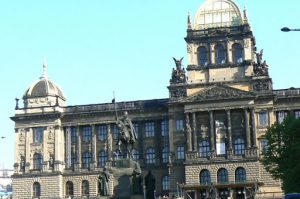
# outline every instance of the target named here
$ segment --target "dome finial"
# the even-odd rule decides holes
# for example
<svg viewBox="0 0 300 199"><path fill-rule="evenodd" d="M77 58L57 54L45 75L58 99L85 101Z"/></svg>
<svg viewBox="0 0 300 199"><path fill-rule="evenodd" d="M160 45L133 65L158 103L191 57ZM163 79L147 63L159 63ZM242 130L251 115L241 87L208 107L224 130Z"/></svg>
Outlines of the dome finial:
<svg viewBox="0 0 300 199"><path fill-rule="evenodd" d="M247 0L245 0L244 4L244 8L243 13L244 23L248 23L247 9Z"/></svg>
<svg viewBox="0 0 300 199"><path fill-rule="evenodd" d="M42 78L46 79L47 77L46 70L47 66L46 62L46 58L44 56L43 65L43 71Z"/></svg>

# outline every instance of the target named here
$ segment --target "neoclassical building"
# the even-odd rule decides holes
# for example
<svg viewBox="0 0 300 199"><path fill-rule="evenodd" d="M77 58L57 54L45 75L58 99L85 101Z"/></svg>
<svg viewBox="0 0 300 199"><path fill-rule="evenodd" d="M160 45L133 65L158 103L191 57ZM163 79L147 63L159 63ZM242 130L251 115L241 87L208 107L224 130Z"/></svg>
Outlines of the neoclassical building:
<svg viewBox="0 0 300 199"><path fill-rule="evenodd" d="M296 117L300 117L300 89L293 88L278 90L273 89L267 63L263 59L263 51L257 49L254 36L247 18L246 9L242 13L232 0L205 0L194 17L188 16L186 37L188 65L183 68L180 60L175 59L175 66L170 75L169 98L135 101L117 102L116 107L120 116L127 110L139 139L133 151L133 159L139 162L145 175L150 169L156 179L156 195L167 194L197 199L212 197L255 198L280 198L282 194L279 181L273 180L261 164L261 153L268 144L264 136L265 130L275 122L281 122L288 113L292 114ZM94 198L100 195L99 189L98 176L105 166L113 174L115 161L120 158L117 152L116 142L118 135L115 116L115 105L111 103L104 103L70 106L66 105L66 99L61 89L49 79L44 71L43 76L31 85L24 93L22 107L16 101L15 114L11 119L15 122L15 135L16 139L13 184L14 198L82 198L87 197ZM114 196L114 191L111 187L110 196Z"/></svg>

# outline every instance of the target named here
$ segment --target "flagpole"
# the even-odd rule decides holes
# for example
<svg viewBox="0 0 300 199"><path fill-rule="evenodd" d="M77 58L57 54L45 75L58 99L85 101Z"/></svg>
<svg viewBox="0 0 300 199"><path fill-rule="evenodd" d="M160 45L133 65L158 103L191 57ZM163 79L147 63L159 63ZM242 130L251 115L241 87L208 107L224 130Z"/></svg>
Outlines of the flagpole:
<svg viewBox="0 0 300 199"><path fill-rule="evenodd" d="M113 100L112 101L114 104L115 116L117 122L118 119L117 110L115 97L115 93L113 90Z"/></svg>

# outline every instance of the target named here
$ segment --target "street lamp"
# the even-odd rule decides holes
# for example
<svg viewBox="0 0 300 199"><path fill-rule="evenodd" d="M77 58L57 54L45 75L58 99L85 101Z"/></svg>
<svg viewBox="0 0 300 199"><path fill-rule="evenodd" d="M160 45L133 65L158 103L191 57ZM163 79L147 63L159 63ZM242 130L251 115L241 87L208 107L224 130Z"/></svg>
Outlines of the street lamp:
<svg viewBox="0 0 300 199"><path fill-rule="evenodd" d="M291 29L287 27L283 27L282 29L281 27L281 31L285 32L296 31L300 31L300 29Z"/></svg>

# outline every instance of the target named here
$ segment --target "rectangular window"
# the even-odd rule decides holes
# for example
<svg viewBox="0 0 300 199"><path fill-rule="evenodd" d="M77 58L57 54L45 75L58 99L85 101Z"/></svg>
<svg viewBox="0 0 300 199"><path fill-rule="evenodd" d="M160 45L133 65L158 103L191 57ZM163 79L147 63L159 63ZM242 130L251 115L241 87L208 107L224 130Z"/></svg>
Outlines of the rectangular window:
<svg viewBox="0 0 300 199"><path fill-rule="evenodd" d="M90 142L92 138L92 130L91 126L84 126L82 129L82 138L84 142Z"/></svg>
<svg viewBox="0 0 300 199"><path fill-rule="evenodd" d="M169 131L168 133L169 129L168 120L163 120L161 123L161 135L164 136L168 136L168 135Z"/></svg>
<svg viewBox="0 0 300 199"><path fill-rule="evenodd" d="M101 125L97 125L96 128L97 135L98 139L99 140L103 141L107 139L107 134L108 132L107 125L103 124Z"/></svg>
<svg viewBox="0 0 300 199"><path fill-rule="evenodd" d="M144 128L145 127L144 131L145 129L145 137L154 137L155 133L155 129L154 126L155 128L154 122L149 122L145 123L145 124Z"/></svg>
<svg viewBox="0 0 300 199"><path fill-rule="evenodd" d="M116 140L118 139L118 131L119 133L118 127L115 123L112 128L113 139Z"/></svg>
<svg viewBox="0 0 300 199"><path fill-rule="evenodd" d="M261 152L265 150L266 149L268 145L268 141L266 139L262 139L261 141L260 139L260 148Z"/></svg>
<svg viewBox="0 0 300 199"><path fill-rule="evenodd" d="M183 120L182 119L178 119L177 121L176 119L176 131L180 131L184 130Z"/></svg>
<svg viewBox="0 0 300 199"><path fill-rule="evenodd" d="M281 111L277 112L277 121L278 123L282 123L285 118L288 114L286 111Z"/></svg>
<svg viewBox="0 0 300 199"><path fill-rule="evenodd" d="M300 111L298 110L297 109L294 113L296 119L300 118Z"/></svg>
<svg viewBox="0 0 300 199"><path fill-rule="evenodd" d="M177 146L177 159L180 160L184 160L185 158L185 148L183 146L179 146L178 148Z"/></svg>
<svg viewBox="0 0 300 199"><path fill-rule="evenodd" d="M71 143L74 144L77 142L77 137L76 132L77 134L76 127L71 127Z"/></svg>
<svg viewBox="0 0 300 199"><path fill-rule="evenodd" d="M35 127L37 128L33 128L33 142L36 143L42 143L43 141L43 137L44 127Z"/></svg>
<svg viewBox="0 0 300 199"><path fill-rule="evenodd" d="M262 126L267 126L268 119L267 118L267 112L260 112L259 115L259 125Z"/></svg>

